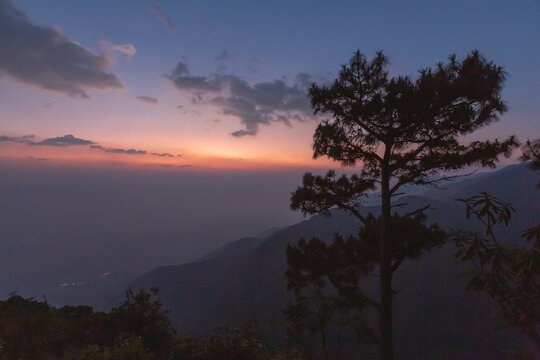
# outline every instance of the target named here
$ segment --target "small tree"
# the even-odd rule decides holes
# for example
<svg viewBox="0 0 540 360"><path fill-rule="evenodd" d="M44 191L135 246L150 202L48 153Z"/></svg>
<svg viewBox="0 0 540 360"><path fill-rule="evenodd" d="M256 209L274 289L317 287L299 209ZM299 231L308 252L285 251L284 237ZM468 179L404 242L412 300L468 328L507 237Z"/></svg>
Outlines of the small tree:
<svg viewBox="0 0 540 360"><path fill-rule="evenodd" d="M358 50L342 68L337 79L329 86L312 85L309 94L315 113L330 115L331 119L323 121L317 128L314 135L314 158L326 156L346 166L363 165L357 176L335 178L333 171L323 177L306 174L302 185L292 194L291 207L307 214L325 213L335 206L354 215L365 226L368 222L358 209L359 199L376 186L381 190L381 214L377 237L378 267L380 278L380 294L378 304L381 359L393 359L392 320L393 275L403 260L394 254L392 233L395 226L391 214L393 197L399 194L402 187L408 185L435 185L452 177L448 172L470 165L493 166L500 155L509 155L517 143L514 137L501 141L476 141L466 145L461 143L461 137L495 121L506 109L500 95L505 76L503 68L487 61L476 50L460 62L452 55L446 64L440 63L434 68L422 69L415 80L405 76L389 77L386 69L388 61L381 51L370 62Z"/></svg>
<svg viewBox="0 0 540 360"><path fill-rule="evenodd" d="M527 244L521 247L514 244L504 244L497 240L494 230L496 226L501 224L508 226L515 212L514 207L485 192L466 199L460 199L465 205L467 219L474 218L482 223L485 229L485 234L463 230L456 231L452 233L458 249L456 257L473 265L468 272L470 279L467 287L468 291L484 291L496 302L501 309L505 322L511 326L518 326L540 350L540 224L522 231L521 237L527 240ZM540 140L527 142L523 149L522 161L527 161L533 170L540 170Z"/></svg>
<svg viewBox="0 0 540 360"><path fill-rule="evenodd" d="M167 310L163 309L162 304L158 297L159 289L156 286L148 291L142 289L134 293L130 287L126 292L126 299L117 307L112 309L109 314L110 322L115 325L115 333L121 340L117 347L118 349L129 348L131 343L134 347L139 346L138 343L159 358L165 358L173 345L176 331L173 326L169 318Z"/></svg>
<svg viewBox="0 0 540 360"><path fill-rule="evenodd" d="M497 240L494 229L497 225L502 224L508 226L515 212L512 206L485 192L479 195L460 200L465 203L467 220L472 217L481 222L485 228L485 234L464 230L456 231L453 235L458 250L455 257L474 265L467 273L470 277L467 287L468 291L484 291L500 306L506 324L513 326L518 326L540 350L540 273L540 238L528 246L517 246L513 244L504 244Z"/></svg>

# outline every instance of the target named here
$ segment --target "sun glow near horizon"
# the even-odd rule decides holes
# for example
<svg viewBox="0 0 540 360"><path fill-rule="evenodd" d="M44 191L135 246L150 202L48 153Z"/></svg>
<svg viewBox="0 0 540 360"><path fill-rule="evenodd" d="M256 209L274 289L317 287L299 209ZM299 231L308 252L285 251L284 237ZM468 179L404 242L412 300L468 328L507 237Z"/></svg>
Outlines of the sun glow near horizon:
<svg viewBox="0 0 540 360"><path fill-rule="evenodd" d="M121 2L111 4L106 14L90 4L65 4L61 7L43 6L37 1L4 1L0 10L5 19L0 25L2 32L18 37L0 63L0 159L7 161L99 165L167 168L244 169L310 168L340 168L339 164L324 158L312 160L312 138L316 125L324 116L314 116L306 91L311 83L328 84L351 52L359 47L369 57L379 48L387 51L393 72L412 75L420 68L434 65L454 52L460 57L477 48L496 63L504 65L510 75L505 83L504 98L510 109L499 122L490 126L485 135L502 138L514 133L523 141L538 131L538 75L536 63L538 44L528 36L538 30L532 11L525 6L505 4L517 12L503 25L485 8L448 37L446 28L455 28L455 21L436 12L437 24L429 34L421 28L401 33L380 26L376 37L365 31L364 24L375 27L378 18L391 16L401 26L409 26L398 9L374 8L366 23L354 21L356 12L336 8L341 20L332 27L321 27L307 20L329 15L326 6L312 4L314 13L308 16L302 4L290 5L298 11L248 15L240 12L223 17L221 31L211 30L195 17L181 19L183 31L169 32L146 5L127 7ZM307 32L281 38L274 32L276 20L291 30L298 28L298 16L305 16ZM190 3L169 3L170 11L177 16L199 12ZM236 21L250 27L250 38L244 38L245 31L237 32ZM523 49L529 49L528 56L515 57ZM101 24L100 31L87 31L97 23ZM422 52L417 50L418 38L423 38ZM406 5L425 9L424 3ZM501 47L501 38L513 40ZM39 49L29 46L37 41L42 45ZM251 24L253 18L261 19L261 23ZM337 40L320 43L321 38ZM72 134L70 139L53 141Z"/></svg>

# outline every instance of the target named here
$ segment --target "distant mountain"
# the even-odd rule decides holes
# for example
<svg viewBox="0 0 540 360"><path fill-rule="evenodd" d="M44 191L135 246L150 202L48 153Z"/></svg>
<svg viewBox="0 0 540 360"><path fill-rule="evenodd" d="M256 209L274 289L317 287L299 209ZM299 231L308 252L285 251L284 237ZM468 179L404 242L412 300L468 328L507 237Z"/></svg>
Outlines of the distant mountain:
<svg viewBox="0 0 540 360"><path fill-rule="evenodd" d="M253 239L245 239L226 248L201 261L175 266L158 267L133 282L132 287L136 289L157 286L161 289L160 295L165 307L171 310L171 317L181 331L197 334L206 332L218 325L236 324L257 316L267 334L283 334L285 326L282 311L292 298L286 287L284 273L286 269L285 252L287 245L296 243L300 238L318 237L328 242L336 232L346 236L355 233L360 225L354 218L336 209L330 217L319 215L274 233L257 246ZM401 359L502 359L504 350L524 340L516 330L503 328L501 318L492 316L497 307L483 294L467 293L464 289L466 281L458 277L464 270L464 265L453 258L454 248L450 244L416 261L406 262L396 274L395 287L399 292L395 299L395 337L397 353ZM463 205L453 199L488 191L515 205L518 214L510 229L501 231L500 236L507 241L515 241L520 230L540 222L540 192L534 187L540 180L539 174L531 171L522 165L515 165L459 183L448 184L444 195L428 191L425 196L407 196L398 200L404 204L403 211L430 204L432 208L428 213L428 219L448 228L474 228L464 217ZM367 360L374 356L375 347L364 348ZM363 207L362 213L378 213L378 207Z"/></svg>
<svg viewBox="0 0 540 360"><path fill-rule="evenodd" d="M214 251L200 258L199 261L203 261L218 258L222 258L229 257L241 254L249 251L255 248L261 244L265 240L260 238L254 237L246 237L233 241Z"/></svg>
<svg viewBox="0 0 540 360"><path fill-rule="evenodd" d="M233 256L241 254L249 251L255 248L261 244L270 236L285 227L276 227L264 231L253 237L246 237L230 242L219 248L205 255L198 259L198 261L203 261L216 258L220 258Z"/></svg>

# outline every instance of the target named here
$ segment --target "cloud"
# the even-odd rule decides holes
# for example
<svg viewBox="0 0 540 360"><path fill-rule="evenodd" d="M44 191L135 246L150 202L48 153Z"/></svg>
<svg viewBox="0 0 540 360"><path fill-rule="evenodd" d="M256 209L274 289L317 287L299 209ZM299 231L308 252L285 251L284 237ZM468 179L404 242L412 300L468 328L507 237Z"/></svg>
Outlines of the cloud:
<svg viewBox="0 0 540 360"><path fill-rule="evenodd" d="M47 103L46 103L42 105L42 108L51 108L53 105L53 103L49 103L51 102Z"/></svg>
<svg viewBox="0 0 540 360"><path fill-rule="evenodd" d="M178 77L180 76L189 74L189 69L187 65L183 62L179 62L176 67L172 71L170 76L173 77Z"/></svg>
<svg viewBox="0 0 540 360"><path fill-rule="evenodd" d="M148 154L146 150L125 149L119 148L106 148L100 145L90 145L90 148L95 149L96 149L109 153L121 154L134 155L143 155Z"/></svg>
<svg viewBox="0 0 540 360"><path fill-rule="evenodd" d="M171 30L175 30L178 28L177 27L169 17L158 4L151 4L149 7L152 13L161 21Z"/></svg>
<svg viewBox="0 0 540 360"><path fill-rule="evenodd" d="M158 100L155 98L150 97L146 96L139 96L135 98L137 99L148 104L154 105L158 103Z"/></svg>
<svg viewBox="0 0 540 360"><path fill-rule="evenodd" d="M110 43L106 41L102 41L101 44L104 51L109 54L116 52L118 52L131 57L132 56L136 54L136 48L131 43L125 44L116 44Z"/></svg>
<svg viewBox="0 0 540 360"><path fill-rule="evenodd" d="M107 153L121 154L134 155L148 155L162 157L180 157L183 156L179 154L163 153L159 153L153 152L151 153L146 150L142 150L117 148L110 148L104 147L100 145L94 144L96 145L90 145L90 148L100 150Z"/></svg>
<svg viewBox="0 0 540 360"><path fill-rule="evenodd" d="M195 91L200 93L205 92L219 92L222 88L222 84L218 81L213 80L208 78L204 76L191 76L188 66L184 62L179 62L177 65L169 75L164 75L164 77L172 81L177 88L181 90Z"/></svg>
<svg viewBox="0 0 540 360"><path fill-rule="evenodd" d="M281 122L291 126L290 120L303 121L313 115L307 92L310 76L306 74L299 74L293 85L289 85L282 79L252 84L235 75L229 75L215 74L207 76L192 76L186 63L180 62L170 74L165 76L172 82L177 89L192 95L192 103L196 105L210 104L219 107L224 115L237 116L245 127L230 134L236 137L257 135L260 125L266 125L277 122Z"/></svg>
<svg viewBox="0 0 540 360"><path fill-rule="evenodd" d="M49 138L39 142L32 142L31 145L57 146L59 147L79 145L88 145L95 144L95 142L74 137L73 135L65 135L61 137Z"/></svg>
<svg viewBox="0 0 540 360"><path fill-rule="evenodd" d="M255 130L248 130L240 129L242 130L238 130L231 133L231 136L236 137L242 137L248 135L252 136L257 134L257 131Z"/></svg>
<svg viewBox="0 0 540 360"><path fill-rule="evenodd" d="M33 140L31 140L35 137L32 135L28 135L20 137L15 137L3 135L0 135L0 142L12 142L25 144L29 144L33 143Z"/></svg>
<svg viewBox="0 0 540 360"><path fill-rule="evenodd" d="M117 75L105 71L110 64L110 61L105 54L98 55L70 39L55 28L43 26L34 25L25 14L13 6L10 0L0 0L0 54L0 74L6 74L22 82L46 89L66 94L71 97L89 98L87 91L93 89L117 89L124 87Z"/></svg>
<svg viewBox="0 0 540 360"><path fill-rule="evenodd" d="M12 142L35 146L48 146L63 147L68 146L89 145L96 144L92 141L74 137L73 135L65 135L60 137L50 138L45 139L41 141L35 141L35 135L28 135L20 137L14 137L10 136L0 135L0 142Z"/></svg>
<svg viewBox="0 0 540 360"><path fill-rule="evenodd" d="M128 148L130 149L105 147L93 141L77 138L72 135L66 135L59 137L45 139L41 141L36 141L34 135L28 135L20 137L16 137L4 135L0 135L0 143L5 142L10 142L19 143L31 146L52 146L56 147L79 146L88 146L92 149L100 150L107 153L134 155L145 155L171 158L183 156L180 154L149 152L147 150Z"/></svg>
<svg viewBox="0 0 540 360"><path fill-rule="evenodd" d="M233 57L226 48L220 54L215 57L215 60L220 61L224 61L231 60Z"/></svg>
<svg viewBox="0 0 540 360"><path fill-rule="evenodd" d="M176 155L168 153L151 153L151 155L161 157L179 157L182 155Z"/></svg>
<svg viewBox="0 0 540 360"><path fill-rule="evenodd" d="M42 158L40 157L36 158L32 156L29 156L28 159L31 160L41 161L45 161L47 160L46 158Z"/></svg>

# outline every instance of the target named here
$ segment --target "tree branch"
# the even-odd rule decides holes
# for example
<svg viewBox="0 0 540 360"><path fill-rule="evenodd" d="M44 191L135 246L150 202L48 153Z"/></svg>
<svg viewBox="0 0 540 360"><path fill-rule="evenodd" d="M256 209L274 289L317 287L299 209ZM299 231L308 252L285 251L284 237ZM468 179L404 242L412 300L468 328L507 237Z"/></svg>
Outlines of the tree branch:
<svg viewBox="0 0 540 360"><path fill-rule="evenodd" d="M348 298L350 301L359 306L363 304L367 304L372 306L378 311L380 311L380 304L371 298L360 293L352 293L352 291L342 286L329 271L326 275L331 283L338 289L338 291Z"/></svg>
<svg viewBox="0 0 540 360"><path fill-rule="evenodd" d="M394 273L399 267L405 259L406 257L407 256L403 255L392 264L391 269L392 273Z"/></svg>

